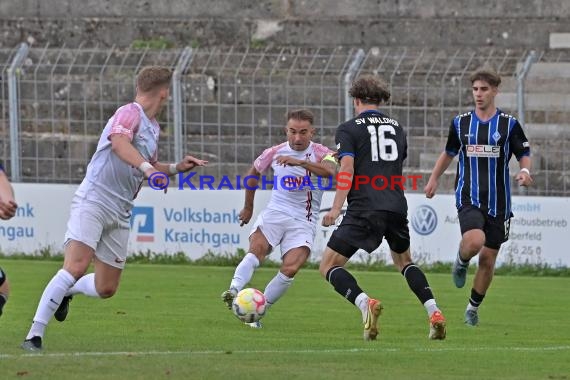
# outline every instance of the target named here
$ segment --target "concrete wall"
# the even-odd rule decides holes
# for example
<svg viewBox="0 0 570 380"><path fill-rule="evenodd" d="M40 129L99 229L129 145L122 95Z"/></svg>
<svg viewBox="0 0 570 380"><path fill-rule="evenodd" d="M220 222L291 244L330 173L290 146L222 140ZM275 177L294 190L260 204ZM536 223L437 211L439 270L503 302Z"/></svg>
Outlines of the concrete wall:
<svg viewBox="0 0 570 380"><path fill-rule="evenodd" d="M21 41L43 44L75 46L84 41L106 45L129 46L135 39L150 39L162 37L175 46L192 45L206 46L257 43L307 45L412 46L484 46L548 48L550 32L570 32L570 2L566 0L503 0L492 3L481 0L431 0L337 0L216 0L207 2L196 0L176 0L159 2L126 0L122 1L100 0L1 0L0 5L0 46L10 47Z"/></svg>
<svg viewBox="0 0 570 380"><path fill-rule="evenodd" d="M202 0L171 0L158 2L131 0L4 0L0 4L0 13L4 17L28 18L33 17L45 18L52 17L58 18L64 15L68 17L121 17L142 18L151 16L161 18L189 18L220 17L237 19L248 18L268 18L279 19L292 18L303 19L326 18L389 18L398 17L425 18L465 17L470 18L503 18L534 19L555 18L562 19L570 17L570 3L566 0L500 0L492 2L485 0L303 0L215 0L207 2Z"/></svg>

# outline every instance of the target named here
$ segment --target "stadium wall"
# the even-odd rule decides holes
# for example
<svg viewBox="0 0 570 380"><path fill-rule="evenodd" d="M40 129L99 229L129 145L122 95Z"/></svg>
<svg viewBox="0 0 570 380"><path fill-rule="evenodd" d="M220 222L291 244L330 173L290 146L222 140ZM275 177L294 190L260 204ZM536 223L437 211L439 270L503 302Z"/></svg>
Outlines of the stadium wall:
<svg viewBox="0 0 570 380"><path fill-rule="evenodd" d="M22 41L44 45L74 47L84 42L101 46L130 46L134 40L155 40L160 37L170 46L198 45L203 46L265 44L306 46L356 45L360 47L383 46L445 47L450 46L487 46L543 49L548 47L551 33L570 32L570 2L563 0L505 0L496 2L460 0L455 1L389 0L334 1L324 0L272 0L260 1L238 0L219 0L206 2L195 0L178 0L161 2L80 0L3 0L0 4L0 47L11 47Z"/></svg>
<svg viewBox="0 0 570 380"><path fill-rule="evenodd" d="M235 253L238 248L247 249L250 226L239 227L238 217L244 197L244 190L196 190L171 188L167 194L144 187L138 197L133 210L130 252L183 253L194 259L200 257L209 251L220 253ZM513 211L516 217L512 219L509 241L502 246L498 263L535 264L546 264L554 266L570 266L570 258L562 248L570 245L570 199L553 197L527 197L513 196ZM60 251L69 213L69 204L76 187L72 185L40 184L14 184L20 207L16 217L0 225L0 250L5 253L22 252L29 253L48 248L53 252ZM409 209L411 247L416 263L451 262L461 239L453 195L439 195L430 201L420 194L407 194ZM319 222L311 260L318 262L333 229L321 227ZM257 191L253 221L269 200L270 191ZM379 249L372 254L372 259L391 262L388 246L383 242ZM325 192L319 219L329 210L334 198L334 192ZM368 256L362 252L357 254L358 259L366 261ZM280 251L277 247L271 258L278 260Z"/></svg>

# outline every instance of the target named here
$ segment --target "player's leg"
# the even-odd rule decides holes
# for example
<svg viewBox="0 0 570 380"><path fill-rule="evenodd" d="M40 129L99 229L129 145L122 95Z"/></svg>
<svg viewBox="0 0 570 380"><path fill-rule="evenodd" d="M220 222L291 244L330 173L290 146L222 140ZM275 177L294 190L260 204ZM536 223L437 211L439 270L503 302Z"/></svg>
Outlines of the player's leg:
<svg viewBox="0 0 570 380"><path fill-rule="evenodd" d="M496 259L499 251L498 249L492 249L486 246L481 249L479 256L479 264L476 272L474 278L473 286L471 290L471 294L465 312L465 323L471 326L475 326L479 323L478 310L491 284L493 278Z"/></svg>
<svg viewBox="0 0 570 380"><path fill-rule="evenodd" d="M272 247L259 226L250 236L250 245L247 253L235 269L233 278L232 278L229 289L223 292L221 298L228 308L231 309L232 302L238 292L244 288L246 284L250 281L256 268L262 263L265 258L271 251Z"/></svg>
<svg viewBox="0 0 570 380"><path fill-rule="evenodd" d="M378 216L378 212L353 212L349 209L345 214L339 227L332 233L322 258L319 269L321 274L334 288L339 294L359 308L361 312L364 326L364 332L363 336L365 340L375 340L378 334L378 319L382 310L382 305L379 300L371 298L361 289L356 280L344 267L344 266L360 247L368 252L372 251L380 245L386 227L382 218Z"/></svg>
<svg viewBox="0 0 570 380"><path fill-rule="evenodd" d="M510 223L510 219L504 222L499 218L488 218L485 227L486 240L484 245L479 254L479 264L475 275L470 297L465 312L465 324L475 326L479 323L478 310L491 284L493 278L496 261L501 244L508 239Z"/></svg>
<svg viewBox="0 0 570 380"><path fill-rule="evenodd" d="M294 277L307 260L310 254L310 249L306 246L301 246L289 250L285 253L280 270L272 280L267 285L264 291L267 307L271 306L281 298L292 284Z"/></svg>
<svg viewBox="0 0 570 380"><path fill-rule="evenodd" d="M94 293L91 289L92 294L97 294L97 296L104 299L109 298L116 294L119 285L122 272L123 269L108 264L102 261L96 256L94 259L94 274L93 272Z"/></svg>
<svg viewBox="0 0 570 380"><path fill-rule="evenodd" d="M386 227L385 237L391 250L391 256L394 264L406 280L411 290L426 309L430 323L430 332L428 336L431 339L445 339L446 333L446 321L436 303L433 293L426 277L420 267L413 263L410 251L410 238L407 218L403 215L395 213L387 212L385 214Z"/></svg>
<svg viewBox="0 0 570 380"><path fill-rule="evenodd" d="M334 232L321 260L319 270L322 276L334 287L335 291L361 310L364 327L364 340L375 340L378 334L378 318L381 313L382 307L380 301L369 297L359 286L356 279L344 267L349 258L345 256L347 253L341 254L331 247L332 246L344 252L353 252L348 255L352 256L357 250L357 248L344 243L338 239L333 239Z"/></svg>
<svg viewBox="0 0 570 380"><path fill-rule="evenodd" d="M375 340L378 334L378 319L382 309L381 301L371 298L361 289L356 280L344 267L347 262L356 252L360 247L370 253L380 245L386 227L382 218L378 218L377 212L353 212L349 209L345 214L340 225L332 234L328 242L320 264L320 272L339 294L359 308L362 314L364 329L364 340Z"/></svg>
<svg viewBox="0 0 570 380"><path fill-rule="evenodd" d="M93 258L95 272L84 275L68 290L59 307L54 314L55 319L59 321L64 321L67 317L69 310L69 304L75 294L83 294L90 297L101 298L110 298L116 291L122 270L125 264L127 253L127 248L129 232L129 223L127 219L123 218L118 218L112 214L107 214L105 218L111 221L117 220L105 229L102 234ZM106 275L107 271L111 274Z"/></svg>
<svg viewBox="0 0 570 380"><path fill-rule="evenodd" d="M68 240L64 250L64 262L63 266L50 281L47 285L41 297L30 329L22 346L23 349L31 351L37 351L42 349L42 339L47 325L52 316L60 306L64 297L68 291L74 284L77 278L81 277L87 269L94 254L93 248L81 242L73 240Z"/></svg>
<svg viewBox="0 0 570 380"><path fill-rule="evenodd" d="M67 295L83 294L90 297L101 298L110 298L115 294L119 286L120 278L126 262L129 231L127 220L123 220L112 228L105 230L101 237L101 240L95 252L95 256L93 260L94 266L94 272L83 276L76 283L69 291Z"/></svg>
<svg viewBox="0 0 570 380"><path fill-rule="evenodd" d="M428 337L431 339L445 339L446 335L446 321L442 313L437 304L431 288L425 275L418 265L413 262L409 249L402 253L397 253L391 250L391 254L394 264L406 280L410 288L425 308L427 312L430 324L430 331Z"/></svg>
<svg viewBox="0 0 570 380"><path fill-rule="evenodd" d="M8 299L9 294L10 290L9 287L9 283L6 276L6 273L0 267L0 317L2 314L4 305L5 305Z"/></svg>
<svg viewBox="0 0 570 380"><path fill-rule="evenodd" d="M485 234L483 230L485 225L485 216L479 208L467 206L460 210L458 214L462 237L458 251L452 267L452 275L455 286L461 288L465 285L468 266L471 258L478 254L482 247L485 241Z"/></svg>
<svg viewBox="0 0 570 380"><path fill-rule="evenodd" d="M268 308L273 305L287 290L292 284L294 277L309 257L316 233L316 224L309 222L296 221L293 223L284 223L285 227L280 243L282 255L282 264L280 270L272 280L267 285L264 292Z"/></svg>

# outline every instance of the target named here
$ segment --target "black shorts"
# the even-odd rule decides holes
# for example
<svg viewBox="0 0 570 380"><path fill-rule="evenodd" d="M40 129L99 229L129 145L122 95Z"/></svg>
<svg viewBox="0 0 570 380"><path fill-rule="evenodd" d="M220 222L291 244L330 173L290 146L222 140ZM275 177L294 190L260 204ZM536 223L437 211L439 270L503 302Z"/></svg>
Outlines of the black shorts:
<svg viewBox="0 0 570 380"><path fill-rule="evenodd" d="M502 215L495 217L485 214L484 211L474 206L463 206L458 212L459 223L462 235L469 230L478 229L483 231L485 235L485 246L492 249L499 249L502 243L506 242L509 238L510 224L510 217L507 219Z"/></svg>
<svg viewBox="0 0 570 380"><path fill-rule="evenodd" d="M383 238L385 237L391 250L397 253L403 253L409 248L410 244L408 221L405 215L400 214L388 211L378 211L374 210L366 211L353 211L349 209L344 216L340 225L332 234L327 246L344 256L348 258L352 257L358 249L362 249L370 253L380 246Z"/></svg>

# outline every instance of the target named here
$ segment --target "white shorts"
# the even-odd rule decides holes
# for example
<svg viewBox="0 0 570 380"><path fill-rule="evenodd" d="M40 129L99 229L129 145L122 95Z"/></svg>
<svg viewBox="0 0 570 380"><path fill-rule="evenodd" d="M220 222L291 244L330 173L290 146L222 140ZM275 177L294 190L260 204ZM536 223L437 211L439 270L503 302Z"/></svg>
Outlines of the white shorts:
<svg viewBox="0 0 570 380"><path fill-rule="evenodd" d="M123 269L126 261L130 227L129 219L127 214L122 216L107 209L95 203L83 200L78 198L74 198L71 206L70 217L68 221L65 237L65 246L71 240L82 242L95 250L95 256L101 261L116 268Z"/></svg>
<svg viewBox="0 0 570 380"><path fill-rule="evenodd" d="M312 248L316 233L316 227L315 223L291 218L291 216L285 213L273 210L266 209L258 216L252 228L250 236L259 228L268 241L272 248L280 245L282 258L290 249L306 246L310 249Z"/></svg>

